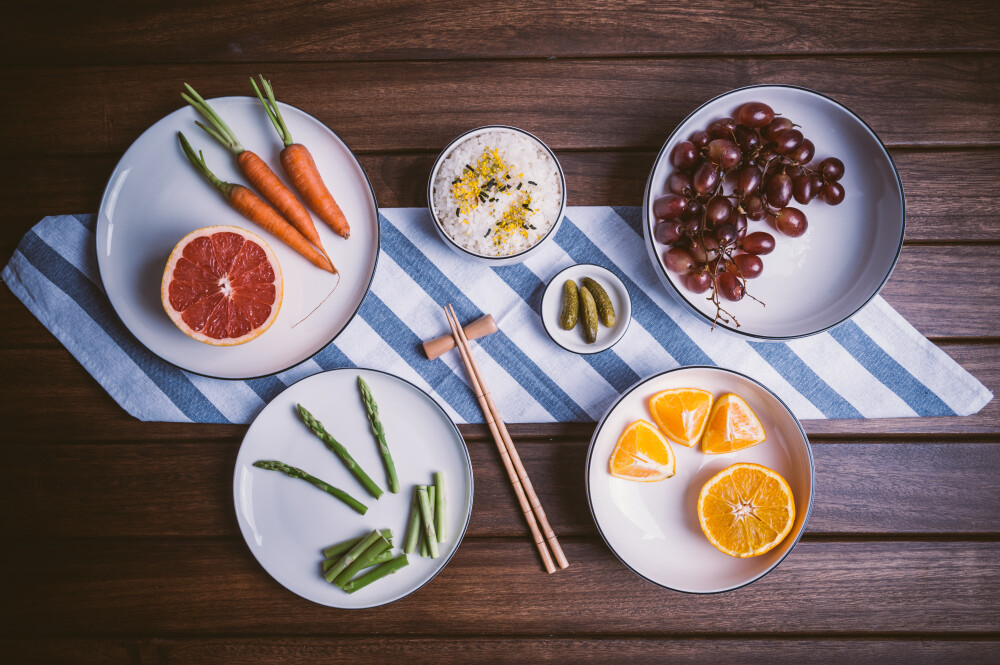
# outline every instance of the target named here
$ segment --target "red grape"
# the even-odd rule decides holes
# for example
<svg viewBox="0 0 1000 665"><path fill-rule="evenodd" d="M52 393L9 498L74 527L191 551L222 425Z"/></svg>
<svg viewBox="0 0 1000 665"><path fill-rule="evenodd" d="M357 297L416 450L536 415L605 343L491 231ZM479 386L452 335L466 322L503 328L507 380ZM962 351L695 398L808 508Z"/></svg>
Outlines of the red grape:
<svg viewBox="0 0 1000 665"><path fill-rule="evenodd" d="M755 278L761 274L763 269L763 261L757 255L751 254L741 254L733 256L733 261L744 279L750 279Z"/></svg>
<svg viewBox="0 0 1000 665"><path fill-rule="evenodd" d="M700 239L692 238L690 247L686 250L687 252L697 264L702 264L707 263L709 259L708 254L708 249Z"/></svg>
<svg viewBox="0 0 1000 665"><path fill-rule="evenodd" d="M719 183L720 176L715 166L710 162L703 162L694 173L692 180L694 190L699 194L706 194L712 191Z"/></svg>
<svg viewBox="0 0 1000 665"><path fill-rule="evenodd" d="M760 131L762 138L768 141L774 140L776 134L782 131L793 128L793 124L791 120L785 117L775 117L771 122L763 127Z"/></svg>
<svg viewBox="0 0 1000 665"><path fill-rule="evenodd" d="M710 161L720 166L724 169L729 169L734 167L740 162L742 155L736 144L729 140L725 139L715 139L709 143L707 156Z"/></svg>
<svg viewBox="0 0 1000 665"><path fill-rule="evenodd" d="M735 187L735 191L746 194L754 191L759 187L761 180L761 170L755 166L746 166L737 172Z"/></svg>
<svg viewBox="0 0 1000 665"><path fill-rule="evenodd" d="M822 199L827 203L831 205L837 205L841 203L845 196L845 188L838 182L829 182L822 188L821 193Z"/></svg>
<svg viewBox="0 0 1000 665"><path fill-rule="evenodd" d="M671 152L671 163L680 170L686 171L692 168L697 164L698 158L698 152L694 144L689 141L684 141L677 144Z"/></svg>
<svg viewBox="0 0 1000 665"><path fill-rule="evenodd" d="M737 227L734 225L727 222L716 227L713 233L714 238L720 245L724 246L730 244L736 239L737 233Z"/></svg>
<svg viewBox="0 0 1000 665"><path fill-rule="evenodd" d="M761 140L760 136L756 130L748 128L742 125L738 125L734 130L734 134L738 145L744 153L752 153L758 149L761 144Z"/></svg>
<svg viewBox="0 0 1000 665"><path fill-rule="evenodd" d="M792 207L786 207L779 211L775 219L777 229L782 233L791 237L798 237L804 234L807 228L807 220L805 215L802 211Z"/></svg>
<svg viewBox="0 0 1000 665"><path fill-rule="evenodd" d="M671 219L680 215L685 209L687 202L683 197L673 194L669 194L654 201L653 211L654 215L657 219Z"/></svg>
<svg viewBox="0 0 1000 665"><path fill-rule="evenodd" d="M694 268L695 262L691 255L687 251L675 247L665 252L663 256L667 269L671 271L683 274L688 272Z"/></svg>
<svg viewBox="0 0 1000 665"><path fill-rule="evenodd" d="M682 226L680 222L674 221L661 221L655 225L654 235L657 241L664 244L672 244L682 236Z"/></svg>
<svg viewBox="0 0 1000 665"><path fill-rule="evenodd" d="M713 223L720 224L728 220L732 212L733 208L732 204L729 199L723 196L715 196L709 200L706 206L707 219Z"/></svg>
<svg viewBox="0 0 1000 665"><path fill-rule="evenodd" d="M745 292L745 288L743 284L733 272L725 272L718 276L717 281L720 293L727 299L733 301L738 301L742 299Z"/></svg>
<svg viewBox="0 0 1000 665"><path fill-rule="evenodd" d="M685 190L691 188L691 178L688 174L677 172L672 172L668 178L667 183L667 189L674 194L683 195Z"/></svg>
<svg viewBox="0 0 1000 665"><path fill-rule="evenodd" d="M709 124L707 130L710 136L714 139L718 139L723 138L727 139L731 138L734 131L736 123L733 119L728 117L716 120Z"/></svg>
<svg viewBox="0 0 1000 665"><path fill-rule="evenodd" d="M687 288L695 293L702 293L708 290L712 285L712 277L705 271L691 273L685 276L685 284Z"/></svg>
<svg viewBox="0 0 1000 665"><path fill-rule="evenodd" d="M813 178L809 175L800 175L793 178L793 193L795 200L801 204L806 204L814 198L817 193L813 186Z"/></svg>
<svg viewBox="0 0 1000 665"><path fill-rule="evenodd" d="M774 112L771 107L766 104L759 102L749 102L740 107L737 116L740 123L750 128L759 128L764 126L771 122L774 118Z"/></svg>
<svg viewBox="0 0 1000 665"><path fill-rule="evenodd" d="M787 155L800 147L804 141L804 137L801 131L793 128L779 132L774 136L775 150L779 155Z"/></svg>
<svg viewBox="0 0 1000 665"><path fill-rule="evenodd" d="M761 198L756 196L751 196L744 201L742 206L747 215L748 219L754 221L759 221L764 218L765 212Z"/></svg>
<svg viewBox="0 0 1000 665"><path fill-rule="evenodd" d="M793 189L792 181L790 177L782 173L778 173L771 177L767 182L765 188L767 202L774 208L782 208L788 205L792 197Z"/></svg>
<svg viewBox="0 0 1000 665"><path fill-rule="evenodd" d="M765 255L771 253L775 247L775 239L770 233L762 231L758 231L750 234L743 238L742 245L743 250L751 254L760 255Z"/></svg>
<svg viewBox="0 0 1000 665"><path fill-rule="evenodd" d="M815 153L815 147L812 141L808 139L804 139L799 147L790 153L789 157L801 164L807 164L813 157Z"/></svg>
<svg viewBox="0 0 1000 665"><path fill-rule="evenodd" d="M842 161L834 157L829 157L820 162L818 169L827 180L832 181L837 181L841 179L845 171L844 165Z"/></svg>
<svg viewBox="0 0 1000 665"><path fill-rule="evenodd" d="M699 149L706 147L711 140L711 137L707 131L703 130L698 130L689 137L689 141L691 142Z"/></svg>

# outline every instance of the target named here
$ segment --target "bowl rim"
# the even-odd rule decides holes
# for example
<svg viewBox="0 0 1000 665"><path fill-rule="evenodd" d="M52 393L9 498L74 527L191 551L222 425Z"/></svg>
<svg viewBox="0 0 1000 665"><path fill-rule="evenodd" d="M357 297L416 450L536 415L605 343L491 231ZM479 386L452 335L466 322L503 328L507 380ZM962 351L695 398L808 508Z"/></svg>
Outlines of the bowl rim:
<svg viewBox="0 0 1000 665"><path fill-rule="evenodd" d="M567 204L566 179L563 169L553 150L544 142L532 133L514 126L497 124L476 127L463 132L445 146L435 160L429 174L427 188L427 206L438 234L455 249L474 258L491 262L496 261L504 261L508 262L519 257L523 260L528 253L542 245L557 230L564 215ZM555 220L549 230L532 245L518 253L500 256L489 256L476 253L462 247L444 231L436 213L433 198L433 189L435 178L444 159L450 151L471 134L494 129L509 130L523 134L535 141L547 152L554 162L560 179L561 195L560 206Z"/></svg>
<svg viewBox="0 0 1000 665"><path fill-rule="evenodd" d="M906 225L905 197L899 171L883 142L874 130L853 110L829 96L807 87L788 84L772 84L768 83L745 86L729 90L702 103L679 122L663 144L654 161L647 180L642 208L644 238L652 262L661 274L661 280L670 286L675 297L679 298L690 311L706 321L740 337L764 341L786 341L812 336L832 329L849 320L866 306L880 293L895 269L904 241ZM864 127L876 141L894 176L900 204L900 233L895 253L883 278L871 294L851 312L832 324L807 332L790 335L767 335L749 332L712 318L693 305L689 298L673 282L661 261L654 258L656 254L654 242L649 230L650 220L649 210L652 199L653 174L660 163L667 155L667 149L676 137L681 126L707 106L735 93L759 88L785 88L804 92L821 98L844 110Z"/></svg>
<svg viewBox="0 0 1000 665"><path fill-rule="evenodd" d="M742 588L764 577L776 568L792 552L806 530L815 499L815 464L810 442L797 416L777 394L761 382L743 373L724 367L712 365L685 365L666 370L639 380L620 395L609 407L597 423L588 448L584 472L588 507L595 524L602 539L618 560L636 575L649 582L664 589L698 596L724 593ZM672 373L693 369L703 369L716 370L743 378L759 386L774 398L788 414L798 429L805 447L809 463L809 498L801 525L784 554L765 570L745 582L730 587L705 591L696 591L672 587L649 578L636 570L620 555L603 530L594 510L594 503L591 491L590 474L596 442L610 414L628 396L643 385L650 381Z"/></svg>
<svg viewBox="0 0 1000 665"><path fill-rule="evenodd" d="M549 279L542 294L542 299L539 305L539 315L544 330L548 337L559 347L571 353L578 355L592 355L604 352L612 348L622 340L630 327L632 321L631 308L632 310L631 296L624 282L611 270L601 265L589 262L575 263L561 270ZM566 346L555 337L550 330L550 325L542 310L542 303L546 295L554 286L561 275L570 270L582 266L596 267L609 273L617 281L625 295L625 300L628 305L629 315L620 333L605 347L591 351L577 351Z"/></svg>

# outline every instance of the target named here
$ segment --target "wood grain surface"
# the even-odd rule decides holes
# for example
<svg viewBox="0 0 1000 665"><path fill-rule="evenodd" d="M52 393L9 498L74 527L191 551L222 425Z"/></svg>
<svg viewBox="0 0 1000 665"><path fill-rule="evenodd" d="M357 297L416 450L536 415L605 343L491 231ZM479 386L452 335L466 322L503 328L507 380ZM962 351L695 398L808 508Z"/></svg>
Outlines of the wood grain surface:
<svg viewBox="0 0 1000 665"><path fill-rule="evenodd" d="M889 663L1000 663L1000 407L995 400L970 417L805 421L817 468L815 501L805 537L775 571L744 589L704 598L663 590L629 572L604 545L589 514L582 478L592 423L518 424L509 428L572 566L549 577L542 571L485 426L461 426L475 467L476 497L468 533L456 557L438 578L412 596L380 609L346 612L313 605L282 589L253 559L238 532L232 506L232 468L246 427L141 422L128 415L6 289L0 289L0 446L10 473L0 488L1 564L8 575L0 606L0 660L13 663L158 664L385 662L428 663ZM0 83L9 96L0 130L0 175L6 204L0 210L0 260L6 261L25 232L44 215L95 212L107 178L121 155L148 125L181 106L180 87L186 80L208 97L249 94L247 77L260 71L273 79L279 98L312 114L337 132L358 153L382 207L424 207L427 173L437 152L460 131L483 124L509 123L534 131L555 149L567 175L569 205L638 205L656 153L675 125L702 102L729 89L757 83L788 83L813 88L838 100L863 117L888 146L905 188L907 210L906 246L882 296L910 322L995 392L1000 388L1000 224L995 183L1000 169L1000 4L989 0L807 3L798 0L667 0L533 0L497 5L401 0L331 3L290 0L57 2L19 5L0 26Z"/></svg>

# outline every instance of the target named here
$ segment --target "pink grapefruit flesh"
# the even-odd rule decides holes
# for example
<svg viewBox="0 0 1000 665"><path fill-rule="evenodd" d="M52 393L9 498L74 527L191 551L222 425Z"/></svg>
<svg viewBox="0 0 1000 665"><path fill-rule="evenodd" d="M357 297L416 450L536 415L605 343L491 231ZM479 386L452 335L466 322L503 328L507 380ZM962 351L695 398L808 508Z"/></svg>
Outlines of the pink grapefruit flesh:
<svg viewBox="0 0 1000 665"><path fill-rule="evenodd" d="M282 276L277 258L263 239L247 230L233 226L212 226L196 230L183 238L172 251L165 267L161 288L161 298L166 313L184 333L203 343L224 346L243 344L258 337L273 323L279 312L283 294Z"/></svg>

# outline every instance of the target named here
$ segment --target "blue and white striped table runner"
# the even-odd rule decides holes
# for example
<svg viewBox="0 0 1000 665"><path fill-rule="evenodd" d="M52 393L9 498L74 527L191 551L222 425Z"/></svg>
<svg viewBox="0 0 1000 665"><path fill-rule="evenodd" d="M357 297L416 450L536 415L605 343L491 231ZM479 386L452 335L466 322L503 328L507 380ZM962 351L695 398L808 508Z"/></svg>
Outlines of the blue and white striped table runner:
<svg viewBox="0 0 1000 665"><path fill-rule="evenodd" d="M993 397L989 390L913 328L881 298L876 298L851 320L829 332L788 343L744 342L711 331L704 322L683 310L664 290L645 255L639 208L571 207L553 243L523 264L490 269L468 261L446 248L435 234L426 209L385 209L381 218L382 246L373 286L356 317L334 343L300 366L279 375L246 381L222 381L193 375L165 363L142 346L123 326L104 295L97 267L93 215L67 215L45 218L26 234L1 276L9 288L129 413L144 421L248 423L274 395L305 375L336 367L359 366L385 370L404 377L432 394L458 423L484 421L468 386L460 358L454 352L429 362L419 348L420 341L442 335L448 328L439 304L451 301L464 322L491 312L501 331L478 342L477 357L507 422L595 421L621 392L640 379L679 365L717 365L743 372L773 389L801 419L966 415L977 412ZM582 357L559 349L544 333L537 313L544 284L563 267L586 261L613 270L630 289L634 318L623 340L606 352Z"/></svg>

